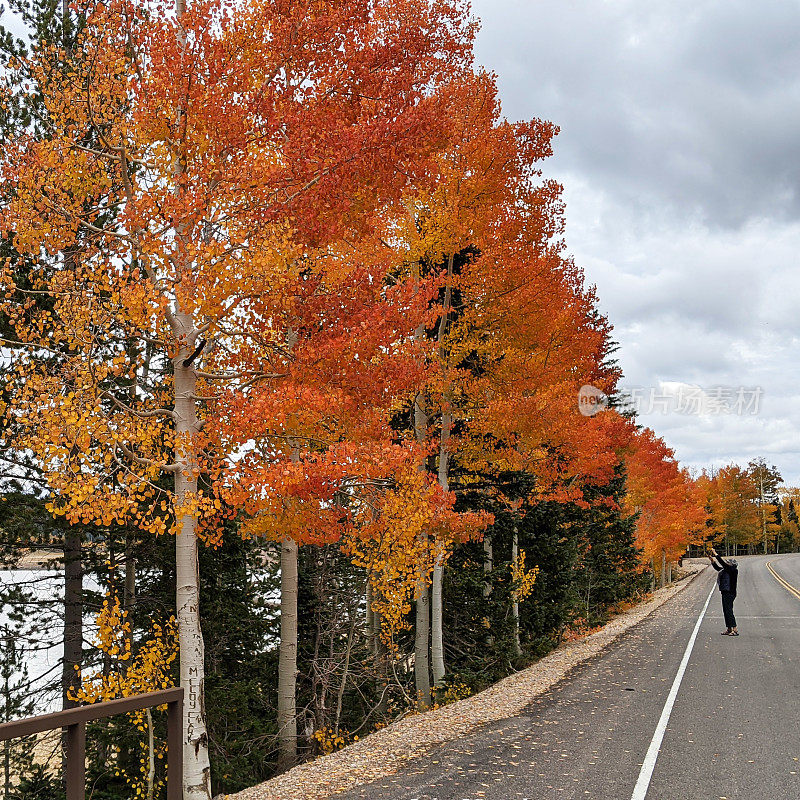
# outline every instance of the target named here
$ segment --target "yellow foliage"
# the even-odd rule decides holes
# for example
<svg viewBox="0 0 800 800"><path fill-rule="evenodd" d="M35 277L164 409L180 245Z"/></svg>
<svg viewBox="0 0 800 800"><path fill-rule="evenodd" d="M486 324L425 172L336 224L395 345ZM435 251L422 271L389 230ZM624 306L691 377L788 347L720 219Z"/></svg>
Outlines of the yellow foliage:
<svg viewBox="0 0 800 800"><path fill-rule="evenodd" d="M472 695L472 690L465 682L457 682L444 687L444 692L440 689L433 689L435 699L434 708L462 700Z"/></svg>
<svg viewBox="0 0 800 800"><path fill-rule="evenodd" d="M353 564L366 570L373 589L373 610L381 616L381 638L392 649L394 633L407 627L406 616L410 610L410 605L420 586L428 584L437 557L447 560L449 544L443 536L431 535L435 520L435 509L430 500L435 488L427 484L425 474L411 467L397 477L394 487L386 491L370 509L372 519L364 525L353 528L342 542L343 551L350 556Z"/></svg>
<svg viewBox="0 0 800 800"><path fill-rule="evenodd" d="M109 591L96 618L97 630L95 646L111 660L112 669L81 676L80 688L71 695L71 699L90 704L168 688L172 685L171 668L178 655L177 623L172 617L163 625L153 622L151 636L134 651L128 614L115 592ZM141 751L138 774L129 774L120 770L135 796L144 795L149 767L148 730L149 719L146 710L140 710L127 715L132 727L145 735L140 742ZM166 750L166 743L155 744L154 758L163 760Z"/></svg>
<svg viewBox="0 0 800 800"><path fill-rule="evenodd" d="M317 744L323 755L327 755L335 751L343 748L348 743L346 734L335 732L331 727L325 727L314 731L311 737ZM355 741L359 738L355 736Z"/></svg>
<svg viewBox="0 0 800 800"><path fill-rule="evenodd" d="M538 566L532 568L526 571L525 566L525 561L526 555L524 550L520 550L517 559L511 564L512 582L515 587L513 594L515 601L520 602L527 598L532 593L539 570Z"/></svg>

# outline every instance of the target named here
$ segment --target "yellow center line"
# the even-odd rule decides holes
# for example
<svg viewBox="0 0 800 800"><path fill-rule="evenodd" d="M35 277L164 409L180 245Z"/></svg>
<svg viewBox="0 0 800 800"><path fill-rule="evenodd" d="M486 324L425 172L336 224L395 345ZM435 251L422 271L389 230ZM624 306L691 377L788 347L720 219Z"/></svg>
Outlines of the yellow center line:
<svg viewBox="0 0 800 800"><path fill-rule="evenodd" d="M767 569L778 582L784 588L796 598L800 601L800 591L795 587L779 575L773 567L772 565L772 561L768 561L766 564Z"/></svg>

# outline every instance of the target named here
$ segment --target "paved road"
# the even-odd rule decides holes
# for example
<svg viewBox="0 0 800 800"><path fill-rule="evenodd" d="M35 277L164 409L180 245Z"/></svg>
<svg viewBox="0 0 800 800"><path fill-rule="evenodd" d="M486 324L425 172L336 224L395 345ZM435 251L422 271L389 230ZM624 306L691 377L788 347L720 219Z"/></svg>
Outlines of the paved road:
<svg viewBox="0 0 800 800"><path fill-rule="evenodd" d="M338 796L346 800L630 800L687 647L714 584L715 575L709 567L680 594L627 633L603 653L576 668L564 680L513 719L485 726L471 735L441 747L395 776ZM674 702L645 796L652 800L797 800L800 790L800 601L778 583L765 567L769 560L780 575L800 590L800 555L740 558L739 592L735 609L741 637L719 636L724 628L719 597L715 591L704 614Z"/></svg>

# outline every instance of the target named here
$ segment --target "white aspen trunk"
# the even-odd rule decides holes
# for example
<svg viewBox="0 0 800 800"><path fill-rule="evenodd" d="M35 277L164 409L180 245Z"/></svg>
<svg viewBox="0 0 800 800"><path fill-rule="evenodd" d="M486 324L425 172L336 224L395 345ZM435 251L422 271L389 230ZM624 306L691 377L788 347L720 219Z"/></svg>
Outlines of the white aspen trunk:
<svg viewBox="0 0 800 800"><path fill-rule="evenodd" d="M494 568L494 560L492 539L489 534L484 534L483 542L484 558L483 569L485 578L483 585L483 596L488 600L491 595L492 589L491 581L489 576ZM490 646L493 642L493 637L491 633L491 622L488 615L484 619L484 625L487 630L487 641Z"/></svg>
<svg viewBox="0 0 800 800"><path fill-rule="evenodd" d="M585 606L585 617L587 624L590 617L591 601L592 575L591 569L588 570L587 590Z"/></svg>
<svg viewBox="0 0 800 800"><path fill-rule="evenodd" d="M204 694L204 645L200 621L200 607L198 547L196 512L177 517L176 554L176 611L179 637L180 683L184 690L183 800L211 800L211 780ZM176 355L173 360L174 412L176 447L174 482L175 503L178 507L192 508L197 495L199 469L196 436L200 429L197 411L196 388L196 371L189 358L195 346L196 331L192 314L182 307L176 298L171 321ZM184 223L179 220L175 229L178 246L176 278L180 281L184 273L194 270L194 265L185 259L188 236ZM181 141L173 145L173 190L177 196L182 192L182 179L186 169L185 142ZM185 130L185 121L188 111L185 100L179 100L176 112L177 130ZM181 18L186 12L186 0L176 0L176 16ZM185 33L179 30L178 40L182 48L186 46Z"/></svg>
<svg viewBox="0 0 800 800"><path fill-rule="evenodd" d="M519 601L515 590L512 605L512 613L514 633L514 652L517 657L521 657L522 653L520 638L519 617ZM519 556L518 541L518 528L515 523L513 530L512 539L512 563L516 564Z"/></svg>
<svg viewBox="0 0 800 800"><path fill-rule="evenodd" d="M661 565L660 585L662 589L666 583L666 555L665 548L662 548Z"/></svg>
<svg viewBox="0 0 800 800"><path fill-rule="evenodd" d="M414 666L416 697L418 707L423 710L431 707L431 691L429 669L430 607L429 594L426 576L421 571L417 587L415 623L415 657ZM425 416L417 399L415 403L415 428L420 417ZM420 428L416 428L419 439ZM424 441L424 433L422 439Z"/></svg>
<svg viewBox="0 0 800 800"><path fill-rule="evenodd" d="M155 773L155 763L154 740L153 723L151 709L147 708L145 711L148 733L148 760L147 781L146 796L147 800L153 800L154 795Z"/></svg>
<svg viewBox="0 0 800 800"><path fill-rule="evenodd" d="M484 561L483 569L485 577L483 589L483 594L485 598L489 597L491 593L492 587L489 575L494 568L493 543L490 535L485 534L483 539Z"/></svg>
<svg viewBox="0 0 800 800"><path fill-rule="evenodd" d="M430 604L428 587L425 575L421 573L417 587L415 625L415 660L414 664L415 684L417 704L420 709L425 709L431 707L431 693L429 669ZM421 443L425 441L427 433L427 418L418 393L414 405L414 421L416 438Z"/></svg>
<svg viewBox="0 0 800 800"><path fill-rule="evenodd" d="M418 707L422 710L431 707L431 697L429 667L430 608L428 587L425 572L421 569L417 586L415 624L415 657L414 664L416 699ZM417 392L414 402L414 431L418 443L424 445L427 438L428 418L423 403L421 392ZM415 341L419 341L424 335L424 324L420 324L415 331ZM427 533L423 532L422 536L427 538ZM425 469L424 464L421 469Z"/></svg>
<svg viewBox="0 0 800 800"><path fill-rule="evenodd" d="M443 595L444 553L438 553L433 571L431 592L432 596L431 621L431 666L435 686L440 686L445 676L446 670L444 656L443 633ZM442 415L442 429L440 441L439 464L438 477L440 485L445 491L449 490L448 470L449 456L447 449L453 415L445 411Z"/></svg>
<svg viewBox="0 0 800 800"><path fill-rule="evenodd" d="M429 643L430 621L429 594L427 585L421 581L418 590L416 600L415 651L415 685L417 697L417 705L421 711L431 707L431 689L429 671Z"/></svg>
<svg viewBox="0 0 800 800"><path fill-rule="evenodd" d="M176 540L176 605L179 636L180 668L180 684L184 689L184 757L183 762L184 800L211 800L210 766L204 697L204 645L199 616L199 580L197 518L191 514L185 514L179 519ZM175 496L177 506L190 506L197 493L198 467L194 439L198 431L198 423L195 396L196 374L194 368L183 363L192 350L184 338L174 361L175 423L178 446L176 455ZM190 316L178 311L174 317L188 335L194 328Z"/></svg>
<svg viewBox="0 0 800 800"><path fill-rule="evenodd" d="M440 686L446 674L443 639L443 589L444 553L437 555L432 578L431 645L432 672L435 686ZM452 426L452 392L449 387L444 390L442 407L439 451L438 480L440 485L445 491L449 491L449 442ZM444 374L447 368L447 357L444 341L447 331L452 300L452 291L451 280L453 275L454 255L448 257L447 276L443 306L438 328L437 336L441 369Z"/></svg>
<svg viewBox="0 0 800 800"><path fill-rule="evenodd" d="M442 556L437 556L432 578L432 598L431 647L431 663L434 685L437 687L441 685L446 672L445 668L443 638L443 576L444 568L442 562Z"/></svg>
<svg viewBox="0 0 800 800"><path fill-rule="evenodd" d="M278 679L278 711L277 716L279 747L278 766L281 771L288 769L295 764L297 752L297 725L296 702L298 621L298 545L293 539L285 539L281 544L281 609Z"/></svg>

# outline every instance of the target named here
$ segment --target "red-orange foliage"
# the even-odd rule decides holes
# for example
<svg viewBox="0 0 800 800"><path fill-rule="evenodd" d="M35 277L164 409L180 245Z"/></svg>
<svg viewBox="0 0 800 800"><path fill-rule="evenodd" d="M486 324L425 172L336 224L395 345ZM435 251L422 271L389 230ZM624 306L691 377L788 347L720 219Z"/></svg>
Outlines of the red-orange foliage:
<svg viewBox="0 0 800 800"><path fill-rule="evenodd" d="M587 382L611 393L619 376L618 370L604 366L611 328L597 311L594 290L586 287L581 271L563 253L564 211L558 183L542 179L538 163L549 155L556 126L540 120L512 124L502 119L494 80L488 75L461 76L444 94L452 129L451 139L437 159L432 187L417 187L407 192L387 240L397 242L401 255L410 266L422 262L439 268L443 286L435 308L437 347L428 357L426 383L420 388L427 419L439 422L427 430L439 442L440 482L443 462L456 452L460 466L486 475L506 470L524 470L536 476L539 497L581 500L581 485L607 482L612 475L623 422L613 412L588 418L578 414L578 389Z"/></svg>
<svg viewBox="0 0 800 800"><path fill-rule="evenodd" d="M637 514L636 529L637 544L643 551L643 560L648 561L652 558L660 559L663 550L669 560L677 559L691 542L703 541L708 515L705 509L704 487L692 479L686 471L680 468L671 449L648 428L642 428L632 438L625 457L627 493L624 502L624 512L628 515Z"/></svg>
<svg viewBox="0 0 800 800"><path fill-rule="evenodd" d="M59 493L58 508L73 521L136 519L143 528L157 532L169 527L174 497L153 485L161 469L178 470L172 454L182 451L190 473L217 476L220 464L254 418L253 438L262 434L262 422L280 437L286 417L301 426L321 408L350 420L391 397L412 366L396 349L397 320L425 301L401 288L381 293L387 263L359 255L359 234L368 231L373 208L398 194L446 135L435 85L470 58L472 30L455 2L418 0L370 3L362 0L332 3L258 1L233 9L212 0L193 1L178 19L171 3L136 4L120 1L93 7L78 46L82 60L63 74L44 56L29 66L49 113L52 136L39 140L30 135L6 146L3 173L16 192L3 217L20 251L57 258L61 250L78 247L72 270L42 271L36 288L54 294L55 310L17 318L20 339L34 345L71 350L62 374L51 374L34 359L21 363L26 379L17 402L38 425L30 439ZM172 429L174 379L164 364L181 365L204 340L207 346L189 367L192 430ZM214 505L205 491L189 490L178 499L177 517L214 515ZM143 372L166 373L156 388L144 387L131 405L128 384ZM105 208L117 208L117 218L105 225L96 217ZM94 130L100 143L87 148L80 137Z"/></svg>

